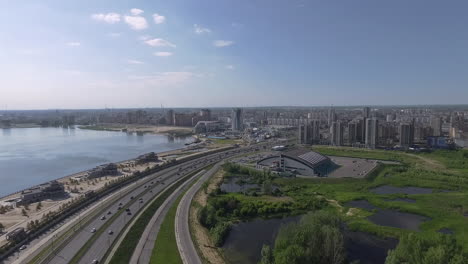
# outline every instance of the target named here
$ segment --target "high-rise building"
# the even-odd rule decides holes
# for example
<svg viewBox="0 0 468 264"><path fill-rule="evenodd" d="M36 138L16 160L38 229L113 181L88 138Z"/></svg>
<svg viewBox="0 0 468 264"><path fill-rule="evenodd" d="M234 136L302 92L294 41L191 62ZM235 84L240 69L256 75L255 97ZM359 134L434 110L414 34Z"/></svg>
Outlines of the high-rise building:
<svg viewBox="0 0 468 264"><path fill-rule="evenodd" d="M365 144L367 148L372 148L372 149L376 148L378 140L378 120L375 118L368 118L367 120L366 118L365 137Z"/></svg>
<svg viewBox="0 0 468 264"><path fill-rule="evenodd" d="M330 127L330 136L331 134L330 141L331 145L339 146L343 145L343 138L344 128L343 123L339 121L335 121L334 123L333 121Z"/></svg>
<svg viewBox="0 0 468 264"><path fill-rule="evenodd" d="M408 148L413 144L414 136L414 129L413 124L409 123L401 123L399 129L399 133L400 141L399 139L400 146L404 148Z"/></svg>
<svg viewBox="0 0 468 264"><path fill-rule="evenodd" d="M337 117L336 116L335 109L332 107L330 107L328 111L328 126L331 126L332 122L336 121Z"/></svg>
<svg viewBox="0 0 468 264"><path fill-rule="evenodd" d="M238 108L236 108L232 110L231 123L232 127L231 125L233 131L241 131L243 128L243 124L242 109Z"/></svg>
<svg viewBox="0 0 468 264"><path fill-rule="evenodd" d="M370 118L370 107L363 107L362 114L363 117L366 118Z"/></svg>
<svg viewBox="0 0 468 264"><path fill-rule="evenodd" d="M350 145L354 144L358 142L358 138L357 134L358 130L357 128L358 126L357 122L356 122L353 121L348 123L348 142Z"/></svg>
<svg viewBox="0 0 468 264"><path fill-rule="evenodd" d="M174 111L171 109L170 109L166 111L166 115L165 120L166 118L166 124L169 125L174 125Z"/></svg>
<svg viewBox="0 0 468 264"><path fill-rule="evenodd" d="M433 132L433 136L442 136L442 121L440 117L431 116L430 124L432 128Z"/></svg>
<svg viewBox="0 0 468 264"><path fill-rule="evenodd" d="M209 109L201 109L199 114L201 118L200 121L211 121L211 110Z"/></svg>
<svg viewBox="0 0 468 264"><path fill-rule="evenodd" d="M311 144L318 143L320 139L319 122L319 120L313 120L303 123L299 124L298 128L298 143L301 144Z"/></svg>

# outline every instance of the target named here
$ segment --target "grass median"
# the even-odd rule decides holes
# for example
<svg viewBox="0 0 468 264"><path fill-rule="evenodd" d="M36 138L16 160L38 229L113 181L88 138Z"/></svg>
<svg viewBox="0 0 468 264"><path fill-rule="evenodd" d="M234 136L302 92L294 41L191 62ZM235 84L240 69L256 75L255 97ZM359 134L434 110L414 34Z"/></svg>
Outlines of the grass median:
<svg viewBox="0 0 468 264"><path fill-rule="evenodd" d="M146 227L155 213L163 203L177 188L194 175L200 171L196 171L180 180L175 184L166 190L155 200L151 204L141 215L136 221L129 231L126 235L123 241L119 246L109 262L111 264L125 264L130 263L131 258L136 247Z"/></svg>
<svg viewBox="0 0 468 264"><path fill-rule="evenodd" d="M151 264L181 264L183 263L178 250L175 234L175 220L177 209L181 199L184 195L183 192L177 199L171 207L167 213L162 223L153 249L152 254L150 261Z"/></svg>

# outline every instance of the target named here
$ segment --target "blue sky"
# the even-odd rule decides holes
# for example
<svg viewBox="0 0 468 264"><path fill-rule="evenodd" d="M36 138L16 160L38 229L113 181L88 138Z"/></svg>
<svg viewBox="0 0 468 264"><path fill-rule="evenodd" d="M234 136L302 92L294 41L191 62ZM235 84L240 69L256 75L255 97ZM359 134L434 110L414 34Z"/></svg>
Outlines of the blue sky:
<svg viewBox="0 0 468 264"><path fill-rule="evenodd" d="M401 0L384 1L362 0L351 1L257 0L194 0L148 1L92 0L70 1L57 0L27 1L3 1L5 7L0 12L0 107L12 109L135 107L169 107L298 105L305 106L327 105L428 104L468 103L468 1Z"/></svg>

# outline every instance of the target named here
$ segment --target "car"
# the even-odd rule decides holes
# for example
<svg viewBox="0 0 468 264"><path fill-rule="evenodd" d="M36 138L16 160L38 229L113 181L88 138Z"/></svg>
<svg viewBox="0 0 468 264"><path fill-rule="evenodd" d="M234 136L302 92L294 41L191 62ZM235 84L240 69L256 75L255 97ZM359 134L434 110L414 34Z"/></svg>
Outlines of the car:
<svg viewBox="0 0 468 264"><path fill-rule="evenodd" d="M130 208L126 208L125 211L129 212L130 210Z"/></svg>
<svg viewBox="0 0 468 264"><path fill-rule="evenodd" d="M96 259L95 258L92 262L92 264L97 264L100 262Z"/></svg>
<svg viewBox="0 0 468 264"><path fill-rule="evenodd" d="M129 211L127 211L127 215L131 215L133 214Z"/></svg>
<svg viewBox="0 0 468 264"><path fill-rule="evenodd" d="M114 232L111 230L109 230L108 233L110 235L112 235Z"/></svg>
<svg viewBox="0 0 468 264"><path fill-rule="evenodd" d="M91 231L91 233L95 233L96 232L96 228L92 228Z"/></svg>
<svg viewBox="0 0 468 264"><path fill-rule="evenodd" d="M118 206L118 210L121 210L123 208L120 206Z"/></svg>
<svg viewBox="0 0 468 264"><path fill-rule="evenodd" d="M145 186L144 184L144 188L147 188L146 184Z"/></svg>
<svg viewBox="0 0 468 264"><path fill-rule="evenodd" d="M119 206L122 206L123 205L121 201L119 204Z"/></svg>
<svg viewBox="0 0 468 264"><path fill-rule="evenodd" d="M106 218L106 216L102 216L101 219L101 220L105 220Z"/></svg>
<svg viewBox="0 0 468 264"><path fill-rule="evenodd" d="M130 199L134 199L134 196L131 196Z"/></svg>
<svg viewBox="0 0 468 264"><path fill-rule="evenodd" d="M140 200L140 203L143 203L143 200Z"/></svg>
<svg viewBox="0 0 468 264"><path fill-rule="evenodd" d="M22 245L19 249L22 250L24 250L28 247L26 245Z"/></svg>
<svg viewBox="0 0 468 264"><path fill-rule="evenodd" d="M112 214L111 210L110 212L109 210L107 214L109 215Z"/></svg>
<svg viewBox="0 0 468 264"><path fill-rule="evenodd" d="M154 191L150 190L150 194L151 193Z"/></svg>

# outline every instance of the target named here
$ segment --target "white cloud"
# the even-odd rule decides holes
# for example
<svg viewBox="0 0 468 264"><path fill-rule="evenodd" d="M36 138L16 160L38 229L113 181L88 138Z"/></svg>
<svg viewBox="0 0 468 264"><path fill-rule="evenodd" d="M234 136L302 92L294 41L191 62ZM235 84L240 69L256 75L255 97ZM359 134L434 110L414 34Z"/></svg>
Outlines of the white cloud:
<svg viewBox="0 0 468 264"><path fill-rule="evenodd" d="M153 17L155 24L160 24L164 23L166 19L165 16L160 15L156 13L152 15L154 16Z"/></svg>
<svg viewBox="0 0 468 264"><path fill-rule="evenodd" d="M195 77L202 77L192 72L178 71L180 72L160 72L150 75L133 75L128 77L130 81L135 82L142 82L147 85L156 86L174 86L183 84Z"/></svg>
<svg viewBox="0 0 468 264"><path fill-rule="evenodd" d="M154 55L160 57L168 57L173 55L173 53L171 52L155 52Z"/></svg>
<svg viewBox="0 0 468 264"><path fill-rule="evenodd" d="M225 68L230 70L234 70L235 68L235 66L233 65L226 65Z"/></svg>
<svg viewBox="0 0 468 264"><path fill-rule="evenodd" d="M79 42L68 42L67 44L68 46L77 47L81 45L81 43Z"/></svg>
<svg viewBox="0 0 468 264"><path fill-rule="evenodd" d="M131 9L130 11L132 15L137 16L143 13L144 13L144 11L140 9L136 8Z"/></svg>
<svg viewBox="0 0 468 264"><path fill-rule="evenodd" d="M144 64L144 62L137 60L128 60L127 63L132 64Z"/></svg>
<svg viewBox="0 0 468 264"><path fill-rule="evenodd" d="M194 32L197 34L211 33L211 30L209 28L205 28L196 24L194 24Z"/></svg>
<svg viewBox="0 0 468 264"><path fill-rule="evenodd" d="M165 40L160 38L156 38L152 39L149 39L143 42L150 46L155 47L171 47L175 48L177 46Z"/></svg>
<svg viewBox="0 0 468 264"><path fill-rule="evenodd" d="M121 17L120 14L115 13L111 13L103 14L105 13L100 13L98 14L94 14L90 17L93 19L97 21L106 22L104 23L114 24L120 22Z"/></svg>
<svg viewBox="0 0 468 264"><path fill-rule="evenodd" d="M124 21L134 30L143 30L147 28L148 26L148 24L145 18L140 16L124 16Z"/></svg>
<svg viewBox="0 0 468 264"><path fill-rule="evenodd" d="M119 32L112 32L114 33L109 33L108 36L111 37L119 37L123 34Z"/></svg>
<svg viewBox="0 0 468 264"><path fill-rule="evenodd" d="M216 47L224 47L229 46L234 44L234 42L233 41L223 40L217 40L213 42L213 45Z"/></svg>

